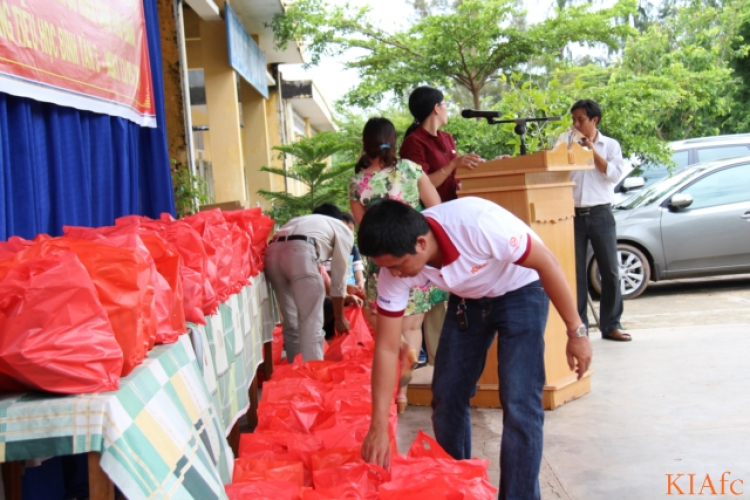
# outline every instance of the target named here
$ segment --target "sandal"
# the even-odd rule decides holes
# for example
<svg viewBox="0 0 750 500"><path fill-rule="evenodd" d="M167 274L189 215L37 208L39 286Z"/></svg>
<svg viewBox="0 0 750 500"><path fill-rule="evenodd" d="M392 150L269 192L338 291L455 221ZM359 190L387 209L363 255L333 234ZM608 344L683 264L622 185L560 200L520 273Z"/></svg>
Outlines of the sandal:
<svg viewBox="0 0 750 500"><path fill-rule="evenodd" d="M406 358L402 360L402 369L400 378L398 383L399 387L404 387L408 385L411 381L413 375L413 371L417 368L418 362L418 353L415 349L410 349L406 354Z"/></svg>
<svg viewBox="0 0 750 500"><path fill-rule="evenodd" d="M396 397L397 410L399 414L401 414L405 412L408 406L408 402L407 398Z"/></svg>
<svg viewBox="0 0 750 500"><path fill-rule="evenodd" d="M615 329L607 334L603 334L602 337L603 339L608 340L622 342L627 342L632 341L632 336L628 333L624 332L619 329Z"/></svg>

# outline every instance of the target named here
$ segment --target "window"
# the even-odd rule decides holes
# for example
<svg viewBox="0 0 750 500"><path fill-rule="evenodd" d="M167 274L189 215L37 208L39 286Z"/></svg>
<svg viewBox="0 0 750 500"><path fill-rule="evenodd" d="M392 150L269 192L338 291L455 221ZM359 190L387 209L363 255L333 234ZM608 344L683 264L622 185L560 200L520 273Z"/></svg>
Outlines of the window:
<svg viewBox="0 0 750 500"><path fill-rule="evenodd" d="M746 145L737 145L731 146L706 148L697 150L698 162L703 162L728 158L750 155L750 148Z"/></svg>
<svg viewBox="0 0 750 500"><path fill-rule="evenodd" d="M673 169L676 170L686 167L689 163L689 153L688 149L683 151L678 151L672 154L672 159L675 164Z"/></svg>
<svg viewBox="0 0 750 500"><path fill-rule="evenodd" d="M644 186L648 186L659 180L669 177L689 164L689 150L673 152L672 159L674 165L669 167L663 164L650 164L636 168L628 177L642 177L645 182Z"/></svg>
<svg viewBox="0 0 750 500"><path fill-rule="evenodd" d="M750 163L721 170L708 175L684 189L683 193L691 195L695 201L688 208L695 209L735 203L746 201L750 201Z"/></svg>

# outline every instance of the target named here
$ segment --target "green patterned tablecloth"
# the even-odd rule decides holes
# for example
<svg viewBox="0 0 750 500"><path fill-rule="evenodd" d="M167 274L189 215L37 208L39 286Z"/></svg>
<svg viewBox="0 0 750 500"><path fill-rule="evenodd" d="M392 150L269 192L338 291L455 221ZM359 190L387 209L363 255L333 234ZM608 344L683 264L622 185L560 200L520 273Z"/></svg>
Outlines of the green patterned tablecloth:
<svg viewBox="0 0 750 500"><path fill-rule="evenodd" d="M271 339L273 323L266 283L262 276L253 278L253 283L221 305L218 314L207 318L206 328L191 324L193 341L198 341L194 349L189 335L182 335L176 344L156 346L141 365L120 381L120 390L112 392L71 396L55 396L44 393L25 393L0 397L0 462L31 459L96 451L101 453L101 467L129 500L152 499L226 499L223 486L231 481L233 457L225 436L248 406L248 388L262 359L262 344Z"/></svg>
<svg viewBox="0 0 750 500"><path fill-rule="evenodd" d="M248 389L263 358L263 343L271 340L273 323L266 284L263 275L253 278L253 285L244 288L241 293L232 296L227 302L220 304L218 314L206 317L206 325L188 324L192 331L192 338L204 379L220 417L225 433L228 435L238 418L248 411L249 403Z"/></svg>
<svg viewBox="0 0 750 500"><path fill-rule="evenodd" d="M200 372L188 336L183 334L176 344L158 346L150 352L148 358L129 375L121 379L119 391L73 396L53 396L41 393L24 393L0 398L0 461L11 461L96 451L101 453L101 467L129 500L148 499L225 499L223 484L230 481L232 470L232 455L223 432L220 418L211 400Z"/></svg>

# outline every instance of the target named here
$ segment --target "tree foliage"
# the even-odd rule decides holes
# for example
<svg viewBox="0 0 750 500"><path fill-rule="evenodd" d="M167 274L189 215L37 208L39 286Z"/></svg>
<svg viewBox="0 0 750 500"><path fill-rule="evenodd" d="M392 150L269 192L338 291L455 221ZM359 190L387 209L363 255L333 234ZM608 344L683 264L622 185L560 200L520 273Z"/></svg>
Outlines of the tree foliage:
<svg viewBox="0 0 750 500"><path fill-rule="evenodd" d="M416 85L427 84L440 87L449 99L457 100L467 107L497 110L507 119L528 116L561 116L563 120L537 127L531 123L526 138L528 150L535 151L551 146L558 134L570 124L569 106L580 98L593 98L602 105L604 116L599 128L621 142L625 156L636 156L648 163L669 161L668 141L726 133L750 132L750 0L663 0L659 3L630 0L620 0L610 8L596 10L589 0L558 0L553 16L541 23L528 25L517 0L410 0L417 16L407 29L391 30L370 23L367 8L334 7L321 0L296 0L284 16L276 16L272 26L280 44L292 39L303 40L314 64L326 55L338 55L355 48L358 56L346 65L357 70L362 81L341 103L369 109L391 91L395 98L394 107L373 113L393 119L400 131L409 123L405 97ZM446 130L454 135L459 153L474 151L487 158L519 152L519 141L511 125L498 126L451 116ZM341 127L348 132L350 149L345 156L356 161L364 115L346 111ZM608 53L588 51L574 58L573 42L607 49ZM343 199L346 182L335 180Z"/></svg>
<svg viewBox="0 0 750 500"><path fill-rule="evenodd" d="M400 98L417 85L427 83L444 87L455 85L465 88L472 95L474 106L480 108L484 87L504 72L521 68L537 56L557 56L568 43L604 44L614 51L633 28L621 22L635 9L635 0L620 0L611 8L594 11L587 5L570 6L557 10L555 16L540 23L526 26L523 13L517 8L515 0L462 0L453 9L436 14L425 15L406 30L390 32L371 23L367 18L368 8L339 7L326 4L324 0L297 0L289 6L285 14L275 16L272 25L277 41L282 46L291 40L302 40L314 65L322 56L340 54L352 49L360 49L361 56L346 65L359 71L360 85L347 95L347 103L366 107L381 100L390 91Z"/></svg>
<svg viewBox="0 0 750 500"><path fill-rule="evenodd" d="M747 55L747 44L739 35L742 18L747 19L748 0L732 0L716 8L702 2L693 2L682 6L670 5L668 17L651 22L645 30L627 41L620 59L605 67L596 65L570 66L557 70L561 80L566 81L572 93L593 98L603 106L604 116L601 125L603 132L618 139L626 155L635 155L648 162L664 162L669 155L665 142L695 137L716 135L722 131L729 131L725 124L739 107L735 95L742 87L732 67L737 58Z"/></svg>
<svg viewBox="0 0 750 500"><path fill-rule="evenodd" d="M341 134L332 132L324 132L313 137L300 140L289 145L275 146L273 149L281 152L280 158L287 154L293 158L293 165L288 169L264 166L260 170L276 174L286 178L298 181L307 187L307 192L299 196L284 192L257 191L266 199L274 202L271 217L281 225L294 217L309 214L319 204L337 201L340 196L335 180L343 177L349 170L353 169L353 163L342 163L329 167L329 158L351 146Z"/></svg>

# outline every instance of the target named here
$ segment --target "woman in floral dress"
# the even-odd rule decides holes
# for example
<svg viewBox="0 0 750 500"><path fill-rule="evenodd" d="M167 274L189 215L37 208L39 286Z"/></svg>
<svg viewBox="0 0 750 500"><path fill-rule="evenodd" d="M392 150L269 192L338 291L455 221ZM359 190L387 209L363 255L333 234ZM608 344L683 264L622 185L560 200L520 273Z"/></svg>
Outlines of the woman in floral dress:
<svg viewBox="0 0 750 500"><path fill-rule="evenodd" d="M349 199L353 216L359 224L367 208L382 199L392 199L400 201L418 210L431 207L441 202L436 190L419 165L405 160L399 162L396 156L396 139L395 128L391 122L384 118L371 118L363 129L363 154L355 168L355 175L350 181ZM409 302L405 312L403 337L415 353L419 352L422 342L421 328L424 315L434 304L446 300L447 293L430 286L411 289ZM368 260L366 290L366 305L369 319L376 319L377 279L378 268ZM399 412L403 412L407 406L406 391L407 387L402 387L397 398ZM415 354L412 362L416 361Z"/></svg>

